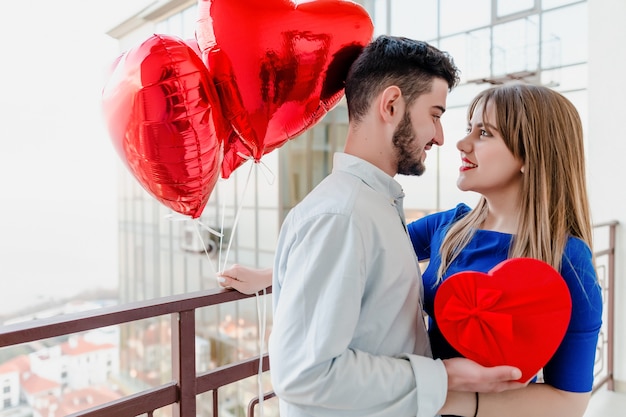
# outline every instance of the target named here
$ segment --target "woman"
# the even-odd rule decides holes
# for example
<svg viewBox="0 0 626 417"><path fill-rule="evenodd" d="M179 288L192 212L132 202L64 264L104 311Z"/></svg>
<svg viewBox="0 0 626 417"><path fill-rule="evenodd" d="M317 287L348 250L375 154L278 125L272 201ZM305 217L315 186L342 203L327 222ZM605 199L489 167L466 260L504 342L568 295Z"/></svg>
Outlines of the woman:
<svg viewBox="0 0 626 417"><path fill-rule="evenodd" d="M444 338L438 328L433 306L435 294L441 282L454 273L466 270L486 272L507 258L529 257L545 261L561 273L569 288L572 299L572 311L570 323L562 343L543 370L544 383L533 383L524 388L495 394L450 393L441 414L466 416L582 416L588 404L592 387L596 344L601 324L602 302L592 257L592 230L586 185L583 135L581 121L573 104L562 95L546 87L523 84L505 84L481 92L469 106L467 136L457 143L462 159L457 185L461 190L478 192L482 196L474 209L462 204L451 210L427 216L408 225L409 234L418 258L430 261L424 273L425 309L430 317L429 331L434 356L442 358L460 356ZM271 284L271 271L248 271L240 266L224 272L222 285L230 285L239 290L252 292ZM240 278L237 282L226 276Z"/></svg>

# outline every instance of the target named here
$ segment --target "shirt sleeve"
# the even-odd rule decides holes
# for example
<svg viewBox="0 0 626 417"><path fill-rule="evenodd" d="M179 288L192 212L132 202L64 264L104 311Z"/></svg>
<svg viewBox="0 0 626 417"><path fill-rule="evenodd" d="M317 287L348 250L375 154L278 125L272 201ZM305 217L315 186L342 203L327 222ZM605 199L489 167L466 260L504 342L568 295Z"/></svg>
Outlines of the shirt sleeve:
<svg viewBox="0 0 626 417"><path fill-rule="evenodd" d="M280 399L300 408L319 411L310 414L325 414L321 410L338 410L341 415L363 417L397 415L426 417L436 415L445 400L447 378L442 361L409 354L398 357L374 355L351 346L357 328L362 328L360 312L365 286L366 269L369 262L358 227L345 215L323 214L303 222L292 230L292 223L285 222L279 240L274 271L274 287L278 289L274 294L274 318L269 347L273 388Z"/></svg>
<svg viewBox="0 0 626 417"><path fill-rule="evenodd" d="M593 263L591 250L581 239L570 238L562 262L561 273L569 288L572 301L572 312L570 322L563 340L557 351L544 368L544 381L556 388L571 392L590 392L593 385L596 348L602 320L602 297Z"/></svg>

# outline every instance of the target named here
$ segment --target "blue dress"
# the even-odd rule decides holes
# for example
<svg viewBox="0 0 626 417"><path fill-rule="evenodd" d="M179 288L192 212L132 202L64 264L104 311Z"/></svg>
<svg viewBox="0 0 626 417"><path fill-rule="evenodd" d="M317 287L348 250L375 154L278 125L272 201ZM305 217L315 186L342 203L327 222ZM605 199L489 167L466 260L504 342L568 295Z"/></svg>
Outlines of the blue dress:
<svg viewBox="0 0 626 417"><path fill-rule="evenodd" d="M592 390L594 376L593 371L597 342L602 320L602 293L596 277L591 251L587 244L578 238L570 237L566 245L560 272L567 284L572 298L572 312L570 322L562 343L543 370L544 381L554 387L568 392L588 392ZM472 209L464 204L459 204L453 209L426 216L409 224L408 231L415 251L420 261L431 259L423 274L424 290L424 307L429 316L429 333L434 356L442 359L461 356L445 339L439 330L434 312L434 300L437 289L437 271L441 262L439 249L449 226L466 215ZM507 258L513 235L487 230L477 230L473 238L454 261L445 273L443 279L457 272L471 270L485 273Z"/></svg>

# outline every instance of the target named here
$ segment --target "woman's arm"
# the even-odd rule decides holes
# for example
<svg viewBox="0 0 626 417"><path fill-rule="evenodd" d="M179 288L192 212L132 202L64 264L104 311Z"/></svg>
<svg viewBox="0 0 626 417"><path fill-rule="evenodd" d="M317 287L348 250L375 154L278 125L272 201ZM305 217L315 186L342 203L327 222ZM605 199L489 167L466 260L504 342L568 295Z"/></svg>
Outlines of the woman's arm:
<svg viewBox="0 0 626 417"><path fill-rule="evenodd" d="M531 383L525 388L497 393L480 393L478 399L478 410L476 414L476 397L473 393L459 392L448 392L446 402L440 411L441 414L451 414L461 416L471 417L475 415L479 417L525 417L529 416L538 417L582 417L587 407L591 393L579 393L563 391L543 383Z"/></svg>
<svg viewBox="0 0 626 417"><path fill-rule="evenodd" d="M220 286L227 288L232 288L244 294L253 294L262 290L272 285L272 268L260 269L256 269L234 264L233 266L219 273L217 279Z"/></svg>

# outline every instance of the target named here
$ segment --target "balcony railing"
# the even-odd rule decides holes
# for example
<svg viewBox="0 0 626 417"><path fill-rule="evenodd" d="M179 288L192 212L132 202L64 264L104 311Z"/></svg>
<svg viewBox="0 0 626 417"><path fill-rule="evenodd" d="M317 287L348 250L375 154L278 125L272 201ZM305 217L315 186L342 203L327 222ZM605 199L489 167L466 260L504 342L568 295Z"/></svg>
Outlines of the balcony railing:
<svg viewBox="0 0 626 417"><path fill-rule="evenodd" d="M0 328L0 348L52 338L166 315L171 315L172 371L172 382L136 393L71 415L73 417L132 417L143 415L152 416L156 410L171 405L174 415L181 417L196 417L196 396L211 391L213 400L213 416L218 417L218 404L220 388L232 383L258 374L260 365L264 371L269 370L269 361L266 354L262 359L258 356L200 373L196 372L195 338L196 330L195 313L197 309L236 301L251 297L234 291L216 289L133 303L4 326ZM596 381L594 392L602 385L608 384L608 389L613 390L613 333L615 262L615 236L617 221L596 225L594 231L601 234L606 245L594 253L599 264L599 274L605 297L605 319L598 347ZM247 414L252 416L259 399L254 399L249 405ZM274 394L268 393L267 399Z"/></svg>
<svg viewBox="0 0 626 417"><path fill-rule="evenodd" d="M232 290L215 289L166 297L116 306L14 324L0 328L0 347L5 347L127 323L167 315L171 315L172 371L173 381L163 385L73 414L72 417L132 417L146 414L150 416L160 408L173 405L174 415L182 417L196 417L196 396L209 391L213 392L213 416L218 417L218 398L219 388L258 374L261 363L263 371L269 370L269 361L266 354L261 361L258 356L201 373L196 374L195 336L196 332L195 313L197 309L231 302L251 297ZM254 415L252 402L247 415ZM271 287L266 293L271 294Z"/></svg>
<svg viewBox="0 0 626 417"><path fill-rule="evenodd" d="M599 282L603 291L603 323L599 337L596 355L595 377L593 393L606 384L609 391L614 389L614 338L615 282L616 230L618 225L618 221L613 221L594 225L594 254Z"/></svg>

